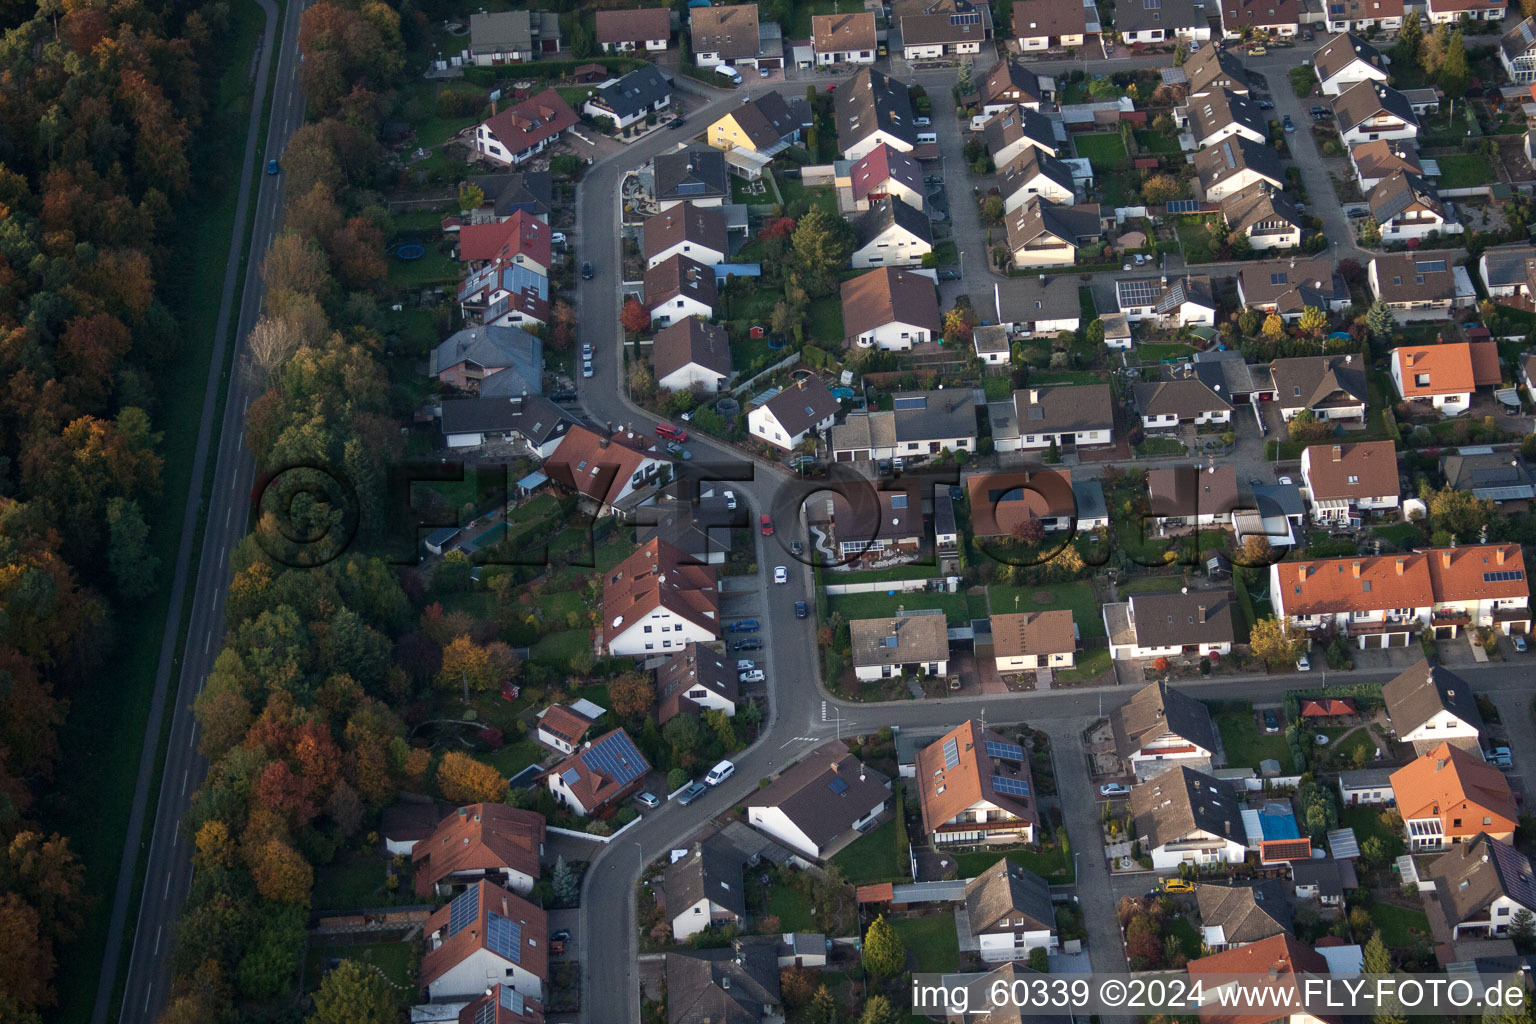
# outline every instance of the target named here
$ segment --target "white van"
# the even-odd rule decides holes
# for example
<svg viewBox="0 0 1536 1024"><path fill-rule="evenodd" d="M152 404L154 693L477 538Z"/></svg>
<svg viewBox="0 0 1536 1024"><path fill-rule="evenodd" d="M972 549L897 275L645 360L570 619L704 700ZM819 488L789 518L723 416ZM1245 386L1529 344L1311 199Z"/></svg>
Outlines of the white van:
<svg viewBox="0 0 1536 1024"><path fill-rule="evenodd" d="M720 76L728 79L738 86L743 83L742 75L733 67L722 64L715 66L715 73Z"/></svg>
<svg viewBox="0 0 1536 1024"><path fill-rule="evenodd" d="M734 774L735 766L729 759L723 760L713 767L705 777L704 782L711 787L720 785Z"/></svg>

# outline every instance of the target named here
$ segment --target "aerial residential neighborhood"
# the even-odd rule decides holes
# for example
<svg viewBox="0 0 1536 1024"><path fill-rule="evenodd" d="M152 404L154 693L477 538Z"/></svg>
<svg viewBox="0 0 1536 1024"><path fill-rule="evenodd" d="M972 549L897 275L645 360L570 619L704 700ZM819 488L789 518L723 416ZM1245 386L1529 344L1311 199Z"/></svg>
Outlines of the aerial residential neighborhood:
<svg viewBox="0 0 1536 1024"><path fill-rule="evenodd" d="M8 586L0 587L0 746L7 1020L440 1024L809 1024L1034 1019L1029 1010L925 1005L918 979L980 985L1116 977L1217 986L1233 976L1300 993L1303 978L1422 976L1535 986L1536 720L1527 548L1536 533L1536 18L1498 1L896 0L886 3L489 4L163 4L8 10L1 286L9 402L0 467ZM1098 1021L1344 1021L1335 1006L1243 1013L1101 1005L1085 998L1063 1010Z"/></svg>

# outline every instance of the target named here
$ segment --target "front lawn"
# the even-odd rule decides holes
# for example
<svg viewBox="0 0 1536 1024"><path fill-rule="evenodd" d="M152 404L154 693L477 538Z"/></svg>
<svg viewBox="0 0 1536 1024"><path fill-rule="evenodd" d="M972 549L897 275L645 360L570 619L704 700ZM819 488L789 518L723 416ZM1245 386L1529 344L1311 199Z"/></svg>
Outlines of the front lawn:
<svg viewBox="0 0 1536 1024"><path fill-rule="evenodd" d="M360 910L399 902L385 888L386 871L384 859L374 850L339 855L335 860L317 870L314 891L314 910L319 911Z"/></svg>
<svg viewBox="0 0 1536 1024"><path fill-rule="evenodd" d="M821 206L825 212L833 216L839 216L836 192L832 186L819 186L807 188L800 178L786 176L775 178L783 198L787 216L791 208L798 208L798 215L802 215L812 205ZM758 196L757 202L771 201L771 196L766 200Z"/></svg>
<svg viewBox="0 0 1536 1024"><path fill-rule="evenodd" d="M1135 352L1141 362L1159 362L1172 359L1184 359L1193 354L1194 349L1189 345L1177 343L1149 343L1136 345Z"/></svg>
<svg viewBox="0 0 1536 1024"><path fill-rule="evenodd" d="M1096 679L1112 668L1112 660L1107 648L1096 648L1080 651L1076 655L1074 668L1057 670L1054 674L1056 680L1063 683L1083 682ZM1096 623L1102 628L1102 618L1095 618Z"/></svg>
<svg viewBox="0 0 1536 1024"><path fill-rule="evenodd" d="M1383 942L1390 948L1404 948L1413 946L1419 936L1429 936L1430 930L1426 914L1422 911L1379 902L1370 907L1371 920L1381 932Z"/></svg>
<svg viewBox="0 0 1536 1024"><path fill-rule="evenodd" d="M828 611L840 613L845 620L892 617L896 615L898 608L910 611L922 608L935 608L943 610L950 623L961 624L968 622L971 617L966 595L917 592L876 592L828 596Z"/></svg>
<svg viewBox="0 0 1536 1024"><path fill-rule="evenodd" d="M1251 707L1244 702L1242 707L1228 709L1213 713L1213 718L1219 730L1226 756L1226 766L1258 769L1262 760L1271 759L1278 761L1283 768L1288 768L1292 761L1290 749L1282 733L1270 735L1260 733Z"/></svg>
<svg viewBox="0 0 1536 1024"><path fill-rule="evenodd" d="M1405 842L1399 828L1395 828L1382 820L1382 815L1386 814L1395 821L1388 808L1368 806L1345 807L1340 816L1340 826L1353 829L1358 843L1363 845L1369 837L1381 840L1386 856L1393 860L1405 852Z"/></svg>
<svg viewBox="0 0 1536 1024"><path fill-rule="evenodd" d="M1181 146L1176 135L1155 130L1144 129L1135 131L1134 136L1137 144L1147 151L1156 154L1171 154L1180 152Z"/></svg>
<svg viewBox="0 0 1536 1024"><path fill-rule="evenodd" d="M590 631L585 628L548 633L531 646L530 659L545 664L567 667L579 653L592 651Z"/></svg>
<svg viewBox="0 0 1536 1024"><path fill-rule="evenodd" d="M898 822L893 818L872 831L860 837L833 857L830 863L841 869L850 884L861 885L884 881L904 882L910 878L910 865L898 847L897 832Z"/></svg>
<svg viewBox="0 0 1536 1024"><path fill-rule="evenodd" d="M1487 158L1478 154L1451 154L1435 157L1440 169L1439 187L1443 189L1466 188L1490 184L1498 180L1497 174Z"/></svg>
<svg viewBox="0 0 1536 1024"><path fill-rule="evenodd" d="M1142 457L1176 456L1186 454L1186 449L1183 443L1175 438L1161 437L1148 437L1136 446L1136 454Z"/></svg>
<svg viewBox="0 0 1536 1024"><path fill-rule="evenodd" d="M1424 539L1423 531L1416 524L1409 522L1401 522L1385 526L1375 527L1372 531L1373 535L1389 541L1400 550L1405 550L1414 545L1422 543Z"/></svg>
<svg viewBox="0 0 1536 1024"><path fill-rule="evenodd" d="M531 765L541 762L550 751L532 740L520 740L510 743L482 758L494 767L505 777L510 778Z"/></svg>
<svg viewBox="0 0 1536 1024"><path fill-rule="evenodd" d="M1082 637L1101 637L1106 635L1098 601L1091 580L1036 586L1019 586L993 585L986 590L991 614L999 614L1056 609L1069 609Z"/></svg>
<svg viewBox="0 0 1536 1024"><path fill-rule="evenodd" d="M900 937L917 973L938 973L955 971L958 965L958 939L953 911L944 905L946 909L931 916L894 920L890 922Z"/></svg>
<svg viewBox="0 0 1536 1024"><path fill-rule="evenodd" d="M1193 264L1207 263L1215 260L1215 248L1220 244L1219 229L1213 226L1215 220L1202 215L1178 217L1174 222L1186 263Z"/></svg>
<svg viewBox="0 0 1536 1024"><path fill-rule="evenodd" d="M412 946L405 942L323 943L312 941L307 949L305 984L310 991L317 990L331 959L349 959L378 967L387 979L399 988L408 990L414 988L415 982L411 968Z"/></svg>
<svg viewBox="0 0 1536 1024"><path fill-rule="evenodd" d="M1077 156L1088 158L1096 175L1105 175L1127 166L1128 157L1123 140L1118 133L1094 133L1074 136L1074 145Z"/></svg>
<svg viewBox="0 0 1536 1024"><path fill-rule="evenodd" d="M830 347L835 349L843 344L845 333L840 295L834 294L811 301L808 316L810 328L810 340L823 347Z"/></svg>
<svg viewBox="0 0 1536 1024"><path fill-rule="evenodd" d="M956 857L958 877L965 879L975 878L1005 856L1010 862L1034 873L1054 884L1070 884L1073 880L1073 862L1070 854L1064 855L1058 845L1039 850L1017 849L1004 852L984 849L961 854Z"/></svg>

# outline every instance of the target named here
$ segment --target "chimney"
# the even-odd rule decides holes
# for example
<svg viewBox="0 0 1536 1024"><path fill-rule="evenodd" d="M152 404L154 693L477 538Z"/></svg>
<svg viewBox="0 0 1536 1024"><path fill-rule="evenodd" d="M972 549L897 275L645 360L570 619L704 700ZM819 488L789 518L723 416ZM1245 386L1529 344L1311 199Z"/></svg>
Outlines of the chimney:
<svg viewBox="0 0 1536 1024"><path fill-rule="evenodd" d="M1495 552L1496 564L1501 565L1505 563L1506 555L1504 547L1498 547Z"/></svg>
<svg viewBox="0 0 1536 1024"><path fill-rule="evenodd" d="M1442 550L1441 555L1442 568L1449 568L1451 564L1451 552L1448 550Z"/></svg>
<svg viewBox="0 0 1536 1024"><path fill-rule="evenodd" d="M608 437L603 437L599 439L599 445L600 449L606 449L609 447L610 441Z"/></svg>
<svg viewBox="0 0 1536 1024"><path fill-rule="evenodd" d="M1352 573L1354 578L1358 579L1361 575L1361 564L1358 560L1352 563Z"/></svg>
<svg viewBox="0 0 1536 1024"><path fill-rule="evenodd" d="M493 100L491 104L492 108L492 117L495 118L497 111L497 101Z"/></svg>
<svg viewBox="0 0 1536 1024"><path fill-rule="evenodd" d="M1401 576L1404 574L1405 568L1405 559L1401 558L1396 558L1396 575Z"/></svg>
<svg viewBox="0 0 1536 1024"><path fill-rule="evenodd" d="M1442 758L1443 759L1437 759L1436 766L1436 772L1443 770L1447 763L1447 760Z"/></svg>
<svg viewBox="0 0 1536 1024"><path fill-rule="evenodd" d="M1414 363L1414 353L1410 351L1403 353L1403 360L1406 367L1411 368Z"/></svg>
<svg viewBox="0 0 1536 1024"><path fill-rule="evenodd" d="M1342 461L1342 446L1337 444L1332 446L1332 461L1337 463Z"/></svg>

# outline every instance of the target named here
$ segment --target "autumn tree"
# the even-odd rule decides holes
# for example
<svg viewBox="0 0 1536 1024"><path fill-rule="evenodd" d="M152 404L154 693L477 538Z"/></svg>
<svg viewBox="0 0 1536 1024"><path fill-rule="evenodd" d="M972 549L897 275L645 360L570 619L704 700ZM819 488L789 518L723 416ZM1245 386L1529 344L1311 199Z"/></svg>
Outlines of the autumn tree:
<svg viewBox="0 0 1536 1024"><path fill-rule="evenodd" d="M466 182L459 185L458 198L460 210L465 212L477 210L486 203L486 194L481 187L471 182Z"/></svg>
<svg viewBox="0 0 1536 1024"><path fill-rule="evenodd" d="M1037 517L1030 515L1022 518L1016 523L1010 532L1010 536L1015 540L1025 545L1036 546L1044 539L1045 532L1043 524Z"/></svg>
<svg viewBox="0 0 1536 1024"><path fill-rule="evenodd" d="M1286 665L1293 665L1302 655L1309 645L1309 640L1305 633L1295 628L1286 620L1271 616L1253 623L1250 632L1250 648L1253 655L1266 662L1276 662Z"/></svg>
<svg viewBox="0 0 1536 1024"><path fill-rule="evenodd" d="M1262 334L1265 339L1272 341L1282 340L1286 335L1286 326L1282 317L1275 313L1270 313L1264 320L1262 328Z"/></svg>
<svg viewBox="0 0 1536 1024"><path fill-rule="evenodd" d="M1292 440L1308 444L1313 444L1321 441L1331 435L1333 428L1327 421L1321 420L1308 408L1302 408L1295 413L1287 424L1288 433Z"/></svg>
<svg viewBox="0 0 1536 1024"><path fill-rule="evenodd" d="M308 1024L395 1024L400 1015L398 1000L393 987L376 966L345 958L325 974L314 997L314 1008L308 1019Z"/></svg>
<svg viewBox="0 0 1536 1024"><path fill-rule="evenodd" d="M1425 503L1431 528L1435 532L1444 532L1462 542L1481 540L1484 531L1502 523L1502 515L1493 499L1479 498L1471 490L1460 490L1448 484L1438 489L1422 486L1419 497Z"/></svg>
<svg viewBox="0 0 1536 1024"><path fill-rule="evenodd" d="M650 313L636 297L631 296L625 302L621 310L620 319L621 324L625 330L633 334L641 334L649 329L651 321Z"/></svg>
<svg viewBox="0 0 1536 1024"><path fill-rule="evenodd" d="M1273 547L1264 534L1250 534L1245 538L1234 560L1240 566L1248 568L1260 568L1269 566L1275 562Z"/></svg>
<svg viewBox="0 0 1536 1024"><path fill-rule="evenodd" d="M210 820L203 823L198 829L195 840L194 865L203 869L232 867L235 861L236 847L226 823L218 820Z"/></svg>
<svg viewBox="0 0 1536 1024"><path fill-rule="evenodd" d="M15 892L0 893L0 1001L13 1013L24 1015L54 1003L52 980L56 963L53 946L44 933L39 912Z"/></svg>
<svg viewBox="0 0 1536 1024"><path fill-rule="evenodd" d="M1297 326L1300 331L1315 337L1320 335L1328 326L1328 316L1321 308L1310 306L1305 306L1297 322Z"/></svg>
<svg viewBox="0 0 1536 1024"><path fill-rule="evenodd" d="M608 683L608 694L615 712L623 717L638 718L648 714L655 705L656 695L655 686L649 674L630 672L616 678Z"/></svg>
<svg viewBox="0 0 1536 1024"><path fill-rule="evenodd" d="M862 962L865 969L878 978L894 978L905 972L906 952L900 936L892 925L880 914L870 926L865 935Z"/></svg>
<svg viewBox="0 0 1536 1024"><path fill-rule="evenodd" d="M466 804L484 802L499 802L507 791L506 781L496 769L461 752L451 751L444 755L438 765L436 777L438 787L444 798L456 804Z"/></svg>
<svg viewBox="0 0 1536 1024"><path fill-rule="evenodd" d="M827 213L821 206L815 206L799 221L791 237L790 263L798 283L812 299L829 294L838 285L838 273L848 265L856 243L852 225L839 216Z"/></svg>
<svg viewBox="0 0 1536 1024"><path fill-rule="evenodd" d="M1158 174L1150 176L1142 187L1142 197L1149 205L1161 205L1182 198L1185 192L1185 186L1176 178L1167 174Z"/></svg>
<svg viewBox="0 0 1536 1024"><path fill-rule="evenodd" d="M551 316L546 341L555 351L567 351L571 349L577 335L577 318L574 308L564 300L557 300L551 308Z"/></svg>
<svg viewBox="0 0 1536 1024"><path fill-rule="evenodd" d="M461 687L463 703L469 704L471 690L478 692L494 689L500 684L492 668L489 651L467 635L460 635L452 640L443 650L442 665L437 677L439 688Z"/></svg>
<svg viewBox="0 0 1536 1024"><path fill-rule="evenodd" d="M943 335L946 343L957 345L969 344L978 319L974 310L969 304L958 304L946 313L943 320Z"/></svg>
<svg viewBox="0 0 1536 1024"><path fill-rule="evenodd" d="M313 869L299 852L280 839L270 838L250 857L251 874L262 897L277 902L308 906L313 883Z"/></svg>

